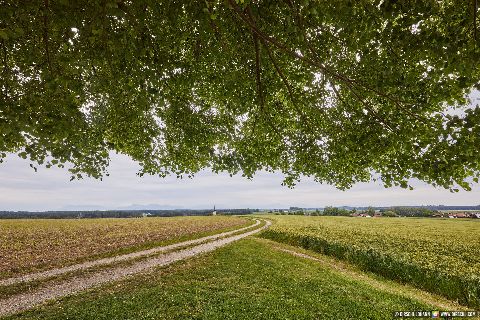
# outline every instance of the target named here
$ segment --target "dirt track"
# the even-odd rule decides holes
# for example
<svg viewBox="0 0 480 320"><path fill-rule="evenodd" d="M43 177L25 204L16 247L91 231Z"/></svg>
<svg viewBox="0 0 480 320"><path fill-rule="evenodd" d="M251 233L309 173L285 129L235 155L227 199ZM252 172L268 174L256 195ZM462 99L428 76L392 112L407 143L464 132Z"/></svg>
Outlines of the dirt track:
<svg viewBox="0 0 480 320"><path fill-rule="evenodd" d="M197 244L211 240L220 238L258 226L260 222L257 220L255 224L228 232L221 233L192 240L176 243L170 245L158 247L117 256L90 261L61 268L58 268L11 278L0 280L0 286L7 286L17 284L23 282L27 282L44 279L75 271L88 269L92 267L112 264L123 261L126 261L137 258L168 251Z"/></svg>
<svg viewBox="0 0 480 320"><path fill-rule="evenodd" d="M126 267L122 266L114 266L111 268L83 276L80 276L68 279L54 285L19 294L0 301L0 316L3 316L20 312L26 310L50 300L66 296L97 286L114 281L136 274L149 271L153 268L166 265L204 253L213 251L218 248L256 233L270 226L271 222L267 221L265 225L259 228L236 235L228 236L230 234L238 232L248 228L244 228L237 230L217 235L189 241L190 244L206 241L210 239L218 239L206 243L201 244L181 250L167 253L157 257L142 260ZM173 245L168 250L184 246L186 242ZM150 251L156 249L157 251L148 253L150 254L162 251L161 247L152 249ZM256 226L260 223L257 219ZM225 238L217 238L227 235ZM118 258L112 262L119 261Z"/></svg>

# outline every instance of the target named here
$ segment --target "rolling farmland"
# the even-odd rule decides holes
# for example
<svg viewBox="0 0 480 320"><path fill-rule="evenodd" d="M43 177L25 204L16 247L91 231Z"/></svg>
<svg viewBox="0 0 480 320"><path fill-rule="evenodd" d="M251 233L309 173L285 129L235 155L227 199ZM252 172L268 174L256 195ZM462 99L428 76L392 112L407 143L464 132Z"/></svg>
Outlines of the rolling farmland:
<svg viewBox="0 0 480 320"><path fill-rule="evenodd" d="M56 256L45 248L65 251L59 257L62 266L87 259L93 263L103 261L98 257L112 257L112 261L46 277L0 284L0 318L11 319L286 319L388 319L398 310L470 310L477 307L478 271L478 221L392 218L367 219L343 217L268 216L262 215L255 224L247 218L231 217L197 217L128 219L0 221L4 229L25 248L30 240L37 251L29 256L49 257L54 261ZM39 270L60 270L55 263L45 264L38 262L21 273L30 273ZM83 242L92 247L90 254L78 255ZM124 234L136 235L137 242L126 241ZM21 250L10 247L11 256L24 254ZM129 252L136 256L122 260ZM108 246L112 241L116 238L117 246ZM71 245L75 250L68 251L66 244Z"/></svg>
<svg viewBox="0 0 480 320"><path fill-rule="evenodd" d="M231 217L196 217L150 218L142 219L106 219L52 220L48 219L28 220L0 220L0 279L16 275L63 266L76 262L124 253L156 246L166 243L189 238L193 236L199 236L245 225L249 223L246 219Z"/></svg>
<svg viewBox="0 0 480 320"><path fill-rule="evenodd" d="M274 222L273 226L261 234L266 238L298 246L343 259L360 267L364 270L374 272L383 276L419 287L476 308L480 307L480 221L470 220L398 218L376 218L372 219L339 217L269 216Z"/></svg>

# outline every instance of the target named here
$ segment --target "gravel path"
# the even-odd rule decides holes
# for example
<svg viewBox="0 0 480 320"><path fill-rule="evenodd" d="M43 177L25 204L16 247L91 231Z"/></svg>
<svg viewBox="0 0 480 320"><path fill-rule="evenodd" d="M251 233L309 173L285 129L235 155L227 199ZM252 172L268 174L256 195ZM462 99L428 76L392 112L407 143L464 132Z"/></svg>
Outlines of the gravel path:
<svg viewBox="0 0 480 320"><path fill-rule="evenodd" d="M17 284L23 282L28 282L36 280L40 280L51 277L57 276L63 274L80 270L84 270L95 266L99 266L111 264L132 259L146 256L188 246L231 235L231 234L239 232L258 226L260 223L257 219L255 224L242 228L231 231L182 242L173 244L135 252L127 254L86 262L65 267L25 275L6 279L0 281L0 286L7 286Z"/></svg>
<svg viewBox="0 0 480 320"><path fill-rule="evenodd" d="M160 266L164 266L172 263L178 261L204 253L213 251L218 248L251 235L255 234L271 225L271 221L266 221L266 224L260 228L256 229L237 235L216 240L185 249L168 253L161 256L143 260L126 267L116 267L91 274L72 278L51 286L16 295L6 299L0 300L0 316L3 316L20 312L26 310L50 300L55 299L69 295L97 286L113 281L119 280L128 276L149 271L153 268ZM260 223L257 219L256 226Z"/></svg>

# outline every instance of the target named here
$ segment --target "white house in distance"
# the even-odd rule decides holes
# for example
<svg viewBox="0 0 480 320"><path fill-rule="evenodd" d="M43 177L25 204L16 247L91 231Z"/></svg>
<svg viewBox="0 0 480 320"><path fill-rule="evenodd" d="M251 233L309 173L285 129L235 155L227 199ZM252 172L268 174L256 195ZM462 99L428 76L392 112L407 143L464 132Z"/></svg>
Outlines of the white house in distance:
<svg viewBox="0 0 480 320"><path fill-rule="evenodd" d="M217 210L216 212L215 204L212 212L212 215L215 216L217 215Z"/></svg>

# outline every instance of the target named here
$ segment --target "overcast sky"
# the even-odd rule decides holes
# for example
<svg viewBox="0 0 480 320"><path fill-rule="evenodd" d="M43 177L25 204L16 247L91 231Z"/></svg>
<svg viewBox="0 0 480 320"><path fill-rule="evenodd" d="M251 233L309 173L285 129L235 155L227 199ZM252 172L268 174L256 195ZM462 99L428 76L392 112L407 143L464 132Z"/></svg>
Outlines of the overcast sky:
<svg viewBox="0 0 480 320"><path fill-rule="evenodd" d="M304 179L294 190L281 186L282 178L280 174L258 173L252 181L238 176L231 177L227 174L217 175L206 171L199 174L194 178L179 180L174 177L161 178L155 177L137 177L138 165L125 156L113 154L109 169L110 175L102 181L91 179L69 181L69 175L66 170L57 168L48 169L39 167L37 174L29 166L29 162L14 155L8 156L5 163L0 164L0 210L27 210L32 211L55 210L85 210L131 208L211 208L215 205L219 208L287 208L291 206L305 207L348 206L429 205L435 204L454 205L480 205L480 185L476 184L470 192L463 191L452 193L444 189L437 189L417 181L413 191L397 188L386 189L378 183L368 183L358 184L348 191L340 191L331 186L318 184L309 179ZM473 105L480 104L480 92L474 91L470 96ZM449 110L450 113L462 113L457 110Z"/></svg>
<svg viewBox="0 0 480 320"><path fill-rule="evenodd" d="M137 177L138 166L126 156L114 155L109 169L110 175L102 181L91 179L70 182L67 170L55 168L38 168L37 174L30 168L28 162L13 155L8 157L6 163L0 165L0 210L28 210L32 211L53 210L115 209L122 208L142 208L141 206L156 208L210 208L214 205L221 208L283 208L292 206L307 207L323 207L327 205L339 206L343 205L364 206L442 204L449 205L480 205L480 186L476 184L471 192L462 191L458 193L451 193L447 190L437 189L422 183L416 183L416 189L412 191L396 188L386 189L377 183L359 184L347 191L340 191L331 186L318 184L308 179L304 180L294 190L281 186L282 176L278 174L258 173L252 181L238 176L230 177L225 174L218 175L207 172L202 172L192 179L178 180L174 177L161 178L155 177Z"/></svg>

